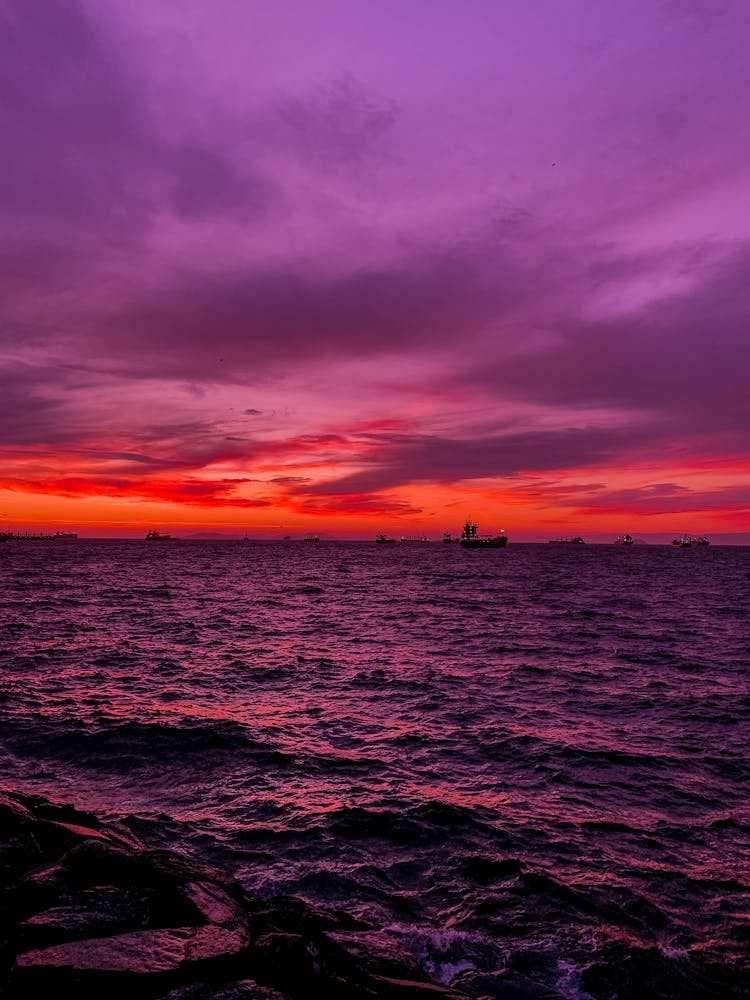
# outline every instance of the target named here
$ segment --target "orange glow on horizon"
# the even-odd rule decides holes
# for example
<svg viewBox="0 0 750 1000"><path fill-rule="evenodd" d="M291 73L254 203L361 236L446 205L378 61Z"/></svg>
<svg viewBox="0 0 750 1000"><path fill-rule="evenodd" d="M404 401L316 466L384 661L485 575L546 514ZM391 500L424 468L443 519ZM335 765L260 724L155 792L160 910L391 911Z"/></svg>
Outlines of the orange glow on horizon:
<svg viewBox="0 0 750 1000"><path fill-rule="evenodd" d="M468 516L488 531L504 530L514 537L544 538L559 534L660 534L750 531L747 498L750 493L750 474L739 460L727 459L659 470L661 486L653 484L652 469L569 469L555 478L548 474L455 483L417 483L365 493L337 492L324 485L341 467L328 461L306 465L304 470L278 464L269 472L284 473L270 478L242 475L209 478L199 473L174 478L66 476L6 481L0 492L0 522L6 530L68 528L84 535L139 536L155 526L191 533L257 534L258 538L315 531L330 537L369 538L380 530L400 534L424 533L436 538L444 531L456 531ZM731 473L732 489L723 484Z"/></svg>

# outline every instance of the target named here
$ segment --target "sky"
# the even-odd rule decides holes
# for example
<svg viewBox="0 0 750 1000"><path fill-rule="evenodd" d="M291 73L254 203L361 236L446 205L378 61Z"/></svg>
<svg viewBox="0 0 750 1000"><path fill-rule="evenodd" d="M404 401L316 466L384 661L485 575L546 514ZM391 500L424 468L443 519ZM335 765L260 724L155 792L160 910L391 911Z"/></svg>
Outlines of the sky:
<svg viewBox="0 0 750 1000"><path fill-rule="evenodd" d="M519 540L570 534L656 538L703 532L750 543L750 60L750 21L745 0L222 0L0 0L0 530L64 528L86 535L139 536L152 528L261 537L310 532L338 538L458 531L467 517Z"/></svg>

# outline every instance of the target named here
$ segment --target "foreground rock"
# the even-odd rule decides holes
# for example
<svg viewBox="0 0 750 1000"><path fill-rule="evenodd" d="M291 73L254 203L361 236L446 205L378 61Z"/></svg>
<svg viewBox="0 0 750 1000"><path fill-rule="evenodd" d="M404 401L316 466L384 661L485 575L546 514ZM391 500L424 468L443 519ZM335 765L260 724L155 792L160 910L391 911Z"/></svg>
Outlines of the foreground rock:
<svg viewBox="0 0 750 1000"><path fill-rule="evenodd" d="M10 998L45 998L169 1000L286 1000L319 996L337 1000L377 997L398 1000L445 1000L466 996L428 981L411 957L374 928L341 914L313 908L293 897L263 901L252 898L239 885L212 868L170 852L147 849L130 831L115 824L103 825L93 815L30 796L0 792L0 995Z"/></svg>

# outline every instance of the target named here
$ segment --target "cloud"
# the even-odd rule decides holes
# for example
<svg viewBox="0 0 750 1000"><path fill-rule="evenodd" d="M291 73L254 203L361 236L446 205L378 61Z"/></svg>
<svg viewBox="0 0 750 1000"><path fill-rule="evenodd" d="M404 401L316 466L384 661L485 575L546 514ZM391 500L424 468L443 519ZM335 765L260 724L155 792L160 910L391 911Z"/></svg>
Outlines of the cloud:
<svg viewBox="0 0 750 1000"><path fill-rule="evenodd" d="M262 218L278 205L279 193L276 187L267 179L245 167L240 169L214 150L195 146L184 146L172 152L170 159L172 178L170 193L173 206L178 214L187 220L231 215L235 218L250 220Z"/></svg>
<svg viewBox="0 0 750 1000"><path fill-rule="evenodd" d="M711 489L692 488L676 484L661 484L627 489L603 491L597 495L594 503L589 503L580 497L571 496L562 504L577 507L580 515L597 515L608 511L646 515L650 516L675 513L695 513L721 510L750 515L750 488L747 484L721 486Z"/></svg>
<svg viewBox="0 0 750 1000"><path fill-rule="evenodd" d="M248 498L236 495L236 489L244 480L225 480L213 481L185 479L180 481L162 481L143 479L139 480L72 477L49 479L3 479L3 488L12 491L73 498L90 497L113 497L163 502L193 507L216 508L226 507L255 508L272 506L272 502L266 498Z"/></svg>
<svg viewBox="0 0 750 1000"><path fill-rule="evenodd" d="M750 420L750 394L746 391L745 374L750 364L750 340L746 334L750 323L750 245L741 245L720 263L710 259L703 270L696 270L691 286L641 307L598 318L566 316L554 327L554 335L539 352L510 352L505 358L485 359L482 367L456 376L470 384L508 399L554 407L574 408L582 413L603 406L631 424L634 444L697 440L712 434L734 449L748 448Z"/></svg>
<svg viewBox="0 0 750 1000"><path fill-rule="evenodd" d="M623 449L624 435L620 432L589 428L561 431L538 431L498 434L477 440L430 436L382 435L378 445L359 455L358 460L365 468L338 478L317 483L311 488L305 487L297 492L317 497L370 494L418 483L456 483L461 481L483 479L512 479L524 472L594 465L609 461Z"/></svg>
<svg viewBox="0 0 750 1000"><path fill-rule="evenodd" d="M747 458L749 439L750 236L738 204L745 182L746 19L738 5L661 5L657 16L643 3L616 33L603 5L588 3L572 18L553 12L544 28L518 3L506 34L494 30L507 18L488 5L474 21L456 13L400 12L398 36L387 11L353 17L346 5L304 21L312 41L279 31L285 11L272 11L251 37L238 27L259 20L236 5L219 3L218 14L187 3L180 11L135 0L102 6L71 0L6 0L0 6L0 131L5 155L0 163L0 414L4 471L17 488L146 496L183 497L186 504L248 505L234 480L270 479L284 501L322 512L411 512L409 484L508 480L580 467L595 481L603 468L668 467L675 456L694 463ZM612 502L652 507L689 501L656 470L657 485L631 494L611 490ZM361 39L365 18L369 39L354 77L344 38ZM413 59L414 40L429 39L431 58ZM705 499L735 504L728 487ZM544 74L523 52L544 53ZM608 503L606 485L590 494Z"/></svg>
<svg viewBox="0 0 750 1000"><path fill-rule="evenodd" d="M170 377L193 378L207 375L222 380L244 380L265 370L283 370L307 360L377 357L394 351L450 348L457 351L457 331L462 330L470 338L489 321L498 322L521 295L512 278L519 268L508 258L503 278L495 275L496 258L486 267L486 254L475 248L455 248L426 250L392 265L345 270L333 275L291 264L286 269L261 268L212 274L191 272L112 313L82 337L90 354L104 356L124 375L141 376L155 368Z"/></svg>
<svg viewBox="0 0 750 1000"><path fill-rule="evenodd" d="M89 231L101 238L104 226L110 230L112 242L121 244L142 227L147 204L143 190L143 171L136 168L151 151L151 141L140 114L142 109L118 54L94 28L81 5L73 0L62 0L52 5L40 0L6 0L0 11L0 84L3 94L3 113L0 122L5 153L0 170L6 227L27 245L61 238L63 232L77 243L90 244Z"/></svg>
<svg viewBox="0 0 750 1000"><path fill-rule="evenodd" d="M378 493L342 493L335 496L305 496L288 500L287 504L299 514L380 516L397 517L421 514L423 509L406 500L384 496Z"/></svg>
<svg viewBox="0 0 750 1000"><path fill-rule="evenodd" d="M396 102L385 99L377 99L364 84L350 73L318 86L310 97L289 95L276 101L276 111L282 128L280 136L282 143L287 143L299 155L334 171L362 166L363 162L374 154L383 135L394 123L397 113Z"/></svg>

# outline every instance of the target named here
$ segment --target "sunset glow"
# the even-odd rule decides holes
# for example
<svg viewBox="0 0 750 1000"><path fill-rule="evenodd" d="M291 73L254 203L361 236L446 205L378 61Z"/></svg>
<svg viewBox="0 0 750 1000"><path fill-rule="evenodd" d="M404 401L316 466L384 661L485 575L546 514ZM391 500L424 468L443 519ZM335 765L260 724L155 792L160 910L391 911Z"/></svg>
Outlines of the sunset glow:
<svg viewBox="0 0 750 1000"><path fill-rule="evenodd" d="M6 0L0 7L3 108L0 420L0 524L10 531L67 527L84 535L139 536L151 528L263 538L314 531L333 539L458 529L467 516L522 541L575 532L605 539L625 531L654 539L687 530L750 543L750 336L747 88L750 23L744 3L634 3L625 14L599 2L394 4L194 2Z"/></svg>

